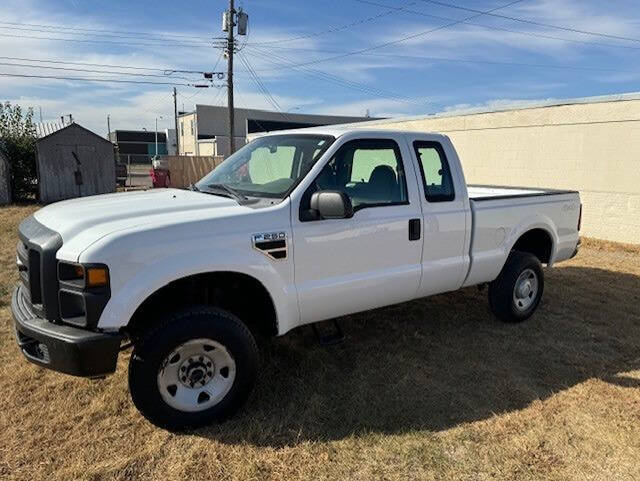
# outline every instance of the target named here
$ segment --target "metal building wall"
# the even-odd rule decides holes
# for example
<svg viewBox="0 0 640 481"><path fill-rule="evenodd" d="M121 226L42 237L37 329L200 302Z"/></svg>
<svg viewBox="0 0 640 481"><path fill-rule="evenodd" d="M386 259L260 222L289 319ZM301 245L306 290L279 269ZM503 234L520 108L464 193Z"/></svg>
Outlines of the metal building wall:
<svg viewBox="0 0 640 481"><path fill-rule="evenodd" d="M37 141L37 161L39 194L40 202L49 203L71 198L114 192L116 188L115 163L113 145L107 140L76 124L72 124Z"/></svg>

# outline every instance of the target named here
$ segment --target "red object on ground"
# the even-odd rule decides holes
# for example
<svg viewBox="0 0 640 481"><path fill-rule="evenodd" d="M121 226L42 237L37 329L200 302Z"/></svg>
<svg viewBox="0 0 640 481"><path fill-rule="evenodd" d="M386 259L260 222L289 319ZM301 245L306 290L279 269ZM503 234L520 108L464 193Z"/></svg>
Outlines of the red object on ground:
<svg viewBox="0 0 640 481"><path fill-rule="evenodd" d="M163 169L150 169L150 175L152 180L152 184L154 188L170 187L170 174L169 170Z"/></svg>

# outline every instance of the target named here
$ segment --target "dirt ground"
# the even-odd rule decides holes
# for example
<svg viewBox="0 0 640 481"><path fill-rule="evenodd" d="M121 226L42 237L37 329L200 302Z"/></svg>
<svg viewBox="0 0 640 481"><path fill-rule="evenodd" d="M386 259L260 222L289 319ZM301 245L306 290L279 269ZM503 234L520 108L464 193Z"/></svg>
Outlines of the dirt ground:
<svg viewBox="0 0 640 481"><path fill-rule="evenodd" d="M13 207L0 210L0 480L138 479L218 480L405 479L640 480L640 249L588 240L577 257L548 271L543 302L535 317L520 325L505 325L493 319L487 307L486 294L474 288L344 318L345 342L326 348L316 344L310 328L301 328L262 347L262 376L248 404L234 420L187 434L171 434L151 426L134 409L127 391L127 354L121 356L116 375L94 382L49 372L24 361L14 343L9 305L11 291L18 278L15 267L16 225L36 207Z"/></svg>

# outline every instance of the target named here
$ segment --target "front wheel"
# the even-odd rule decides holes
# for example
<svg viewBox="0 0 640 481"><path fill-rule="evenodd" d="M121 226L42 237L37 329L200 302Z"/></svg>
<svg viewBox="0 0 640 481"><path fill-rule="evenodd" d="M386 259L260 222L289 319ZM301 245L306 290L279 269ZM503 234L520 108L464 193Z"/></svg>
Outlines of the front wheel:
<svg viewBox="0 0 640 481"><path fill-rule="evenodd" d="M529 253L517 251L512 251L498 277L489 284L489 302L492 312L502 321L512 323L524 321L530 317L536 310L541 300L544 288L544 278L541 264L537 257Z"/></svg>
<svg viewBox="0 0 640 481"><path fill-rule="evenodd" d="M198 307L179 312L168 317L136 344L129 365L129 386L132 399L139 411L151 422L157 426L173 430L201 427L224 419L234 413L247 399L254 385L258 366L258 353L255 341L248 329L238 318L223 310L207 307Z"/></svg>

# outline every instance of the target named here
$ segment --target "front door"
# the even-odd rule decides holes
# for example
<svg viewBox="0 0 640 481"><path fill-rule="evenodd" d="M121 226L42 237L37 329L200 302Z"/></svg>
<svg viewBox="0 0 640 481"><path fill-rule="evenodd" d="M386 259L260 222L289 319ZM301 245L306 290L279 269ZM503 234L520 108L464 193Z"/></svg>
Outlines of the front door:
<svg viewBox="0 0 640 481"><path fill-rule="evenodd" d="M302 323L308 323L408 300L414 297L420 283L421 269L422 238L419 226L410 237L409 223L422 217L415 172L411 163L411 155L403 138L361 139L346 142L328 162L302 197L299 209L292 209L295 278ZM346 193L354 205L354 216L347 219L316 219L308 214L310 195L319 190L338 190Z"/></svg>

